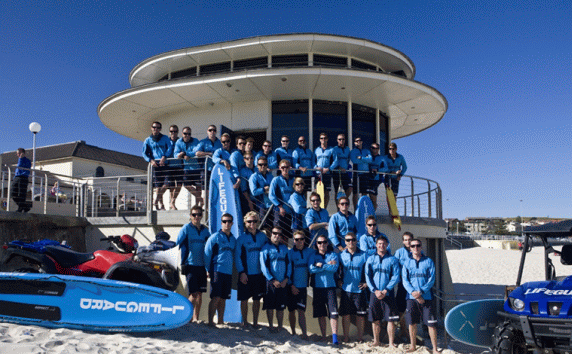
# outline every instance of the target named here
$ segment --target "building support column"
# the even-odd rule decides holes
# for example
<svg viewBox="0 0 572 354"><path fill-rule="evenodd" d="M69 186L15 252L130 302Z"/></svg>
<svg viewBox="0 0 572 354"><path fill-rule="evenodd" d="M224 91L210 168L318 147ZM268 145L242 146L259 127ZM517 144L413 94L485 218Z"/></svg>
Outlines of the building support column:
<svg viewBox="0 0 572 354"><path fill-rule="evenodd" d="M347 129L348 133L346 139L347 146L349 146L351 151L351 148L352 150L351 143L353 140L353 128L352 130L353 124L353 115L352 102L350 98L347 103L347 107L348 125Z"/></svg>

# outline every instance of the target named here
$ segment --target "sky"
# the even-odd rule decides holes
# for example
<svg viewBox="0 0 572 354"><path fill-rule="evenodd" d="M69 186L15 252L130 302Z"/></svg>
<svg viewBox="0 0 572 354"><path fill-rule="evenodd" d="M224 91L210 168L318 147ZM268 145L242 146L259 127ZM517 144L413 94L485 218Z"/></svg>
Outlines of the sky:
<svg viewBox="0 0 572 354"><path fill-rule="evenodd" d="M34 121L41 124L42 130L37 136L37 146L43 146L82 140L92 145L139 155L142 142L122 136L104 127L97 114L97 106L108 96L129 88L128 75L137 64L154 55L178 49L254 36L301 32L332 34L364 38L392 47L406 54L416 66L416 80L437 89L448 100L448 110L441 121L429 129L409 137L396 140L400 152L407 160L408 174L438 181L442 191L445 218L530 216L568 218L572 217L572 30L572 1L489 0L433 1L380 0L374 1L214 1L44 1L4 1L0 3L0 122L3 128L0 137L0 152L13 151L20 147L31 148L33 138L27 126Z"/></svg>

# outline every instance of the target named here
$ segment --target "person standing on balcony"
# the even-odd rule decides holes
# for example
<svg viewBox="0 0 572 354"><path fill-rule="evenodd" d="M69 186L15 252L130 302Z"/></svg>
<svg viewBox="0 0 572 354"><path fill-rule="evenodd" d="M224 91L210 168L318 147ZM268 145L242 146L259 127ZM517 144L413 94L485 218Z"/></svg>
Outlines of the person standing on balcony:
<svg viewBox="0 0 572 354"><path fill-rule="evenodd" d="M386 156L380 154L380 145L376 143L373 143L370 148L371 148L371 154L364 159L369 163L369 167L370 173L368 190L369 196L372 201L374 208L377 208L377 201L378 189L381 184L384 180L384 175L382 173L389 172L388 166L388 162Z"/></svg>
<svg viewBox="0 0 572 354"><path fill-rule="evenodd" d="M265 140L262 146L262 151L258 152L255 158L255 162L257 163L259 158L263 156L267 158L268 169L271 171L276 170L278 167L278 163L279 161L275 152L272 151L272 144L269 140Z"/></svg>
<svg viewBox="0 0 572 354"><path fill-rule="evenodd" d="M377 225L376 217L373 215L371 215L366 218L366 232L359 237L359 245L360 249L367 253L369 257L377 252L376 242L379 237L383 237L387 238L387 236L379 231ZM387 251L391 255L391 246L388 240Z"/></svg>
<svg viewBox="0 0 572 354"><path fill-rule="evenodd" d="M307 211L306 198L305 187L304 180L300 177L296 177L294 180L294 193L290 197L288 201L293 210L291 230L302 230L306 229L305 219L305 215Z"/></svg>
<svg viewBox="0 0 572 354"><path fill-rule="evenodd" d="M250 137L246 139L245 152L245 153L248 152L252 153L253 157L256 156L256 152L254 150L254 146L255 140L251 137Z"/></svg>
<svg viewBox="0 0 572 354"><path fill-rule="evenodd" d="M175 156L174 151L176 143L179 139L178 137L179 129L177 125L171 125L169 128L169 140L171 144L171 148L172 154L168 157L169 159L167 165L169 166L170 182L169 190L170 192L170 210L177 210L175 203L176 199L180 192L183 181L184 174L183 173L183 166L179 160L174 160Z"/></svg>
<svg viewBox="0 0 572 354"><path fill-rule="evenodd" d="M196 149L199 143L199 140L191 136L192 131L190 127L187 126L182 129L183 136L179 139L175 145L174 154L175 158L179 159L183 159L184 166L182 183L189 192L194 195L197 205L201 206L205 203L202 197L201 180L203 176L203 171L200 165L198 164L196 156Z"/></svg>
<svg viewBox="0 0 572 354"><path fill-rule="evenodd" d="M304 180L306 188L305 190L308 191L311 187L311 179L314 173L311 169L315 166L316 162L315 160L315 156L311 149L307 148L306 139L303 135L298 138L298 147L293 151L292 156L294 163L294 167L299 170L298 175L302 177Z"/></svg>
<svg viewBox="0 0 572 354"><path fill-rule="evenodd" d="M316 235L321 234L327 236L328 232L329 222L330 217L328 211L320 206L321 202L321 198L319 194L315 191L311 193L310 198L311 207L307 210L305 218L307 227L310 232L309 246L313 247Z"/></svg>
<svg viewBox="0 0 572 354"><path fill-rule="evenodd" d="M229 160L230 165L234 171L236 171L240 177L240 171L245 165L244 159L244 155L246 143L246 139L241 134L235 140L237 148L231 152ZM241 179L237 177L237 183L239 188L242 183Z"/></svg>
<svg viewBox="0 0 572 354"><path fill-rule="evenodd" d="M31 163L29 159L25 156L25 149L19 147L16 152L18 159L17 168L15 172L14 179L12 183L12 198L18 206L17 212L27 212L30 210L30 206L26 202L28 179L30 173L29 169L31 169ZM34 192L32 191L32 197Z"/></svg>
<svg viewBox="0 0 572 354"><path fill-rule="evenodd" d="M221 141L216 137L217 129L215 125L210 125L207 130L207 137L199 142L199 144L196 149L196 157L199 158L198 162L201 169L204 170L205 168L205 162L207 157L212 157L216 150L222 147ZM208 162L207 171L211 171L214 164L213 164L212 160ZM207 184L210 178L209 172L205 179Z"/></svg>
<svg viewBox="0 0 572 354"><path fill-rule="evenodd" d="M274 206L274 227L277 227L285 231L284 235L291 239L292 208L287 203L290 197L294 192L293 186L294 178L291 178L289 173L290 169L290 162L287 160L282 160L279 166L281 174L273 178L269 190L269 198Z"/></svg>
<svg viewBox="0 0 572 354"><path fill-rule="evenodd" d="M353 165L353 186L355 189L353 195L354 210L357 210L358 196L361 195L363 196L368 194L369 180L368 176L369 164L364 159L371 153L367 148L363 148L363 139L359 136L354 139L354 148L350 154L350 159Z"/></svg>
<svg viewBox="0 0 572 354"><path fill-rule="evenodd" d="M167 163L167 157L172 156L173 150L169 137L161 134L162 124L156 121L152 123L151 128L152 133L144 142L142 152L143 158L153 166L154 172L153 186L157 191L156 198L154 203L156 210L164 210L163 195L170 184L170 178Z"/></svg>
<svg viewBox="0 0 572 354"><path fill-rule="evenodd" d="M255 173L256 169L253 163L254 158L252 152L245 152L243 155L244 166L239 170L240 180L241 180L240 187L241 212L245 214L250 211L254 211L255 209L253 198L250 191L249 184L249 180L251 176Z"/></svg>
<svg viewBox="0 0 572 354"><path fill-rule="evenodd" d="M263 156L257 160L257 165L258 171L253 174L249 179L249 187L260 216L264 216L266 212L272 204L268 196L271 182L273 178L272 174L268 170L268 163L266 157Z"/></svg>
<svg viewBox="0 0 572 354"><path fill-rule="evenodd" d="M238 189L240 185L239 172L235 167L234 169L230 163L231 152L230 148L231 138L228 133L223 133L221 139L222 147L218 149L213 153L212 160L214 164L223 164L227 170L231 172L233 184L233 189Z"/></svg>
<svg viewBox="0 0 572 354"><path fill-rule="evenodd" d="M315 149L316 164L315 167L319 172L320 178L324 186L324 208L328 209L327 208L329 202L331 187L331 165L337 165L336 157L337 157L332 148L328 148L328 137L327 133L323 132L319 135L320 142L320 146Z"/></svg>
<svg viewBox="0 0 572 354"><path fill-rule="evenodd" d="M290 162L290 166L294 168L293 155L293 150L289 148L289 144L290 140L288 136L284 135L281 138L281 147L277 148L275 151L277 158L278 161L287 160ZM290 171L291 176L294 176L294 172Z"/></svg>
<svg viewBox="0 0 572 354"><path fill-rule="evenodd" d="M190 215L190 222L182 227L178 235L177 244L181 249L182 274L186 276L189 292L189 299L193 306L193 316L191 322L198 322L202 303L202 293L206 292L207 286L207 274L205 269L204 252L205 244L210 235L208 228L200 223L204 212L200 206L196 205L191 208Z"/></svg>
<svg viewBox="0 0 572 354"><path fill-rule="evenodd" d="M396 198L398 194L399 188L399 183L402 177L405 173L407 169L407 165L403 156L397 153L397 144L393 142L389 144L389 154L385 157L387 157L388 168L388 172L396 174L386 176L385 182L386 186L391 188Z"/></svg>
<svg viewBox="0 0 572 354"><path fill-rule="evenodd" d="M345 239L346 234L350 232L357 234L357 218L349 210L349 198L344 196L338 199L338 212L332 215L329 221L328 234L329 239L333 246L341 252L346 248Z"/></svg>
<svg viewBox="0 0 572 354"><path fill-rule="evenodd" d="M350 155L350 148L346 144L346 138L345 134L339 134L337 137L337 145L333 149L336 156L336 162L331 166L332 172L332 177L334 186L334 194L337 195L340 185L341 185L344 190L345 194L349 199L351 197L353 189L352 182L348 174Z"/></svg>

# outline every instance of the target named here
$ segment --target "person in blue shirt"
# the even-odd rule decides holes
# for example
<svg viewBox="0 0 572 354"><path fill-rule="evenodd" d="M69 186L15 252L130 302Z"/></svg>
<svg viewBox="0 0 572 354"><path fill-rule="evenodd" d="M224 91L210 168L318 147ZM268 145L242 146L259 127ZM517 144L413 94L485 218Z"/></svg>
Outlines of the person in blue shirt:
<svg viewBox="0 0 572 354"><path fill-rule="evenodd" d="M228 133L224 133L221 138L222 147L216 150L213 154L212 160L214 164L223 164L227 170L229 170L231 173L233 184L233 189L239 189L240 185L239 171L230 164L230 158L232 152L230 148L231 138Z"/></svg>
<svg viewBox="0 0 572 354"><path fill-rule="evenodd" d="M382 236L376 240L377 253L368 258L365 268L365 273L366 281L371 292L369 304L369 320L372 324L374 337L371 346L381 346L380 340L381 322L383 320L387 321L387 330L389 347L396 348L394 342L396 323L399 319L399 315L397 309L394 296L394 288L400 280L400 270L398 260L387 252L387 248L388 242L387 238Z"/></svg>
<svg viewBox="0 0 572 354"><path fill-rule="evenodd" d="M350 165L350 148L346 144L346 138L345 134L339 134L337 137L337 146L333 147L334 154L336 155L335 163L331 167L335 194L337 196L340 184L344 190L345 194L349 199L351 197L353 190L352 181L348 172Z"/></svg>
<svg viewBox="0 0 572 354"><path fill-rule="evenodd" d="M229 160L230 165L234 170L239 171L245 166L244 158L243 154L245 153L246 139L241 135L236 138L236 144L237 148L231 153Z"/></svg>
<svg viewBox="0 0 572 354"><path fill-rule="evenodd" d="M298 147L293 151L292 156L294 163L293 167L299 170L298 176L301 176L304 180L306 188L306 192L311 186L311 179L314 174L312 168L316 165L315 156L311 149L307 148L307 142L305 136L300 136L298 139Z"/></svg>
<svg viewBox="0 0 572 354"><path fill-rule="evenodd" d="M207 278L204 257L204 250L206 242L210 235L208 228L200 223L204 212L200 206L196 205L190 209L190 222L184 225L179 232L176 244L180 247L181 255L182 273L186 276L189 293L189 299L193 306L193 316L191 322L195 322L199 320L200 310L202 303L202 293L206 292L207 286Z"/></svg>
<svg viewBox="0 0 572 354"><path fill-rule="evenodd" d="M254 138L250 137L246 139L245 152L246 153L250 152L253 156L253 158L255 157L257 153L256 152L254 149L254 145L255 141Z"/></svg>
<svg viewBox="0 0 572 354"><path fill-rule="evenodd" d="M290 166L294 168L293 157L293 150L289 148L289 144L290 140L288 136L284 135L281 138L281 147L275 149L275 152L277 157L277 161L279 162L283 160L287 160L290 162ZM291 170L290 173L293 177L294 174Z"/></svg>
<svg viewBox="0 0 572 354"><path fill-rule="evenodd" d="M418 239L411 239L410 244L411 258L407 259L402 268L402 278L403 284L407 292L407 303L406 318L409 325L410 345L409 351L416 351L416 345L417 324L422 320L427 325L431 342L433 347L433 354L438 354L440 351L437 346L437 321L434 310L434 303L431 291L436 279L435 272L435 266L432 260L424 255L422 251L422 242Z"/></svg>
<svg viewBox="0 0 572 354"><path fill-rule="evenodd" d="M169 137L161 134L162 126L160 122L154 121L151 126L152 134L144 140L142 152L143 157L147 162L151 163L154 169L154 176L153 187L157 189L156 199L154 203L156 210L164 210L163 195L170 184L169 170L167 164L167 158L172 157L173 149Z"/></svg>
<svg viewBox="0 0 572 354"><path fill-rule="evenodd" d="M377 223L375 215L371 215L366 218L366 232L359 237L359 245L360 249L367 253L369 257L370 256L376 253L377 249L376 244L377 239L382 236L387 238L387 236L379 231L377 227ZM387 251L391 255L391 246L388 242Z"/></svg>
<svg viewBox="0 0 572 354"><path fill-rule="evenodd" d="M255 328L258 326L258 321L260 305L260 300L266 292L266 282L261 270L260 257L260 253L263 247L267 242L267 236L257 229L259 218L257 212L251 211L245 214L244 220L245 230L238 239L235 251L235 264L239 279L237 289L237 300L241 302L242 326L247 328L248 324L248 302L251 297L253 300L252 310L253 314L253 321L252 323Z"/></svg>
<svg viewBox="0 0 572 354"><path fill-rule="evenodd" d="M257 162L259 158L263 156L267 158L268 167L271 171L277 169L279 161L275 152L272 151L272 144L269 140L265 140L262 146L262 150L258 152L255 158L255 162Z"/></svg>
<svg viewBox="0 0 572 354"><path fill-rule="evenodd" d="M367 259L367 254L358 248L356 235L350 231L345 237L347 248L339 254L340 265L341 298L340 300L339 313L342 318L342 325L344 336L343 342L349 342L350 315L356 315L357 339L358 343L363 340L364 325L368 307L368 299L367 284L365 280L365 266Z"/></svg>
<svg viewBox="0 0 572 354"><path fill-rule="evenodd" d="M257 164L258 171L251 175L249 179L249 189L256 207L260 215L265 215L266 211L270 208L272 204L268 196L269 191L273 176L268 170L268 165L266 157L259 158Z"/></svg>
<svg viewBox="0 0 572 354"><path fill-rule="evenodd" d="M292 335L296 335L296 311L298 314L298 323L302 333L301 339L308 340L305 313L307 301L307 289L309 278L309 273L308 262L310 257L315 251L311 248L305 247L306 236L303 230L298 230L293 233L294 244L293 248L289 250L288 259L290 263L291 275L288 288L288 300L287 305L289 312L289 319Z"/></svg>
<svg viewBox="0 0 572 354"><path fill-rule="evenodd" d="M349 198L344 196L338 199L338 212L334 214L330 217L328 231L328 236L330 241L334 247L341 251L345 250L345 235L349 232L357 233L357 218L349 210Z"/></svg>
<svg viewBox="0 0 572 354"><path fill-rule="evenodd" d="M253 164L254 158L252 152L245 152L243 155L244 166L239 170L239 174L241 182L240 185L240 192L241 210L243 214L249 211L253 211L255 208L252 196L250 191L249 180L251 176L255 173L256 169Z"/></svg>
<svg viewBox="0 0 572 354"><path fill-rule="evenodd" d="M369 179L370 184L368 188L369 196L375 208L377 208L377 200L378 190L379 186L383 183L384 179L383 173L389 172L387 165L387 160L386 156L380 154L380 145L376 143L373 143L370 148L372 153L364 159L369 163L369 168L370 172Z"/></svg>
<svg viewBox="0 0 572 354"><path fill-rule="evenodd" d="M364 160L371 153L367 148L363 148L363 139L359 136L354 139L354 147L350 154L350 159L353 165L353 187L354 191L353 196L354 211L357 207L359 194L363 196L368 194L369 183L369 163Z"/></svg>
<svg viewBox="0 0 572 354"><path fill-rule="evenodd" d="M272 228L270 242L263 247L260 256L261 269L266 279L266 293L264 297L263 309L267 311L269 326L270 333L280 332L283 327L283 312L286 307L287 299L287 285L289 281L291 272L288 256L289 251L286 245L282 244L282 230L277 227ZM275 329L273 325L274 310L276 310L277 326Z"/></svg>
<svg viewBox="0 0 572 354"><path fill-rule="evenodd" d="M170 210L177 210L175 203L178 196L180 192L183 181L184 174L183 171L183 167L180 161L176 157L174 153L175 148L176 144L179 139L178 135L179 129L177 125L171 125L169 128L169 141L171 145L170 152L171 150L171 154L168 158L167 164L169 169L170 183L168 189L170 192Z"/></svg>
<svg viewBox="0 0 572 354"><path fill-rule="evenodd" d="M174 157L183 160L183 173L182 184L195 198L197 205L201 206L204 205L204 201L202 197L202 192L201 181L204 176L204 169L198 163L196 156L196 149L199 144L199 140L191 136L192 131L190 127L187 126L182 129L183 136L176 142L174 150Z"/></svg>
<svg viewBox="0 0 572 354"><path fill-rule="evenodd" d="M306 224L310 233L310 239L308 243L311 248L314 244L315 239L317 234L322 234L327 236L328 232L329 222L330 217L328 211L320 206L321 202L321 198L319 194L315 191L311 193L310 198L311 207L307 210L305 218Z"/></svg>
<svg viewBox="0 0 572 354"><path fill-rule="evenodd" d="M388 162L388 172L393 174L386 176L385 182L388 188L391 188L396 198L399 190L399 183L402 177L407 170L407 165L403 156L397 153L397 144L393 142L389 144L389 153L386 157Z"/></svg>
<svg viewBox="0 0 572 354"><path fill-rule="evenodd" d="M208 326L215 326L213 321L215 312L218 312L218 325L224 324L224 311L226 299L230 299L232 278L234 254L236 243L236 238L231 232L233 221L233 215L226 213L221 216L221 229L210 236L206 243L204 253L205 259L205 268L207 271L207 275L211 280L211 288L210 301L208 311Z"/></svg>
<svg viewBox="0 0 572 354"><path fill-rule="evenodd" d="M332 342L335 346L339 344L337 336L338 322L338 310L336 290L335 274L338 272L339 262L338 256L335 252L328 250L329 242L327 237L323 235L318 235L316 242L317 251L309 259L308 263L311 276L311 285L313 288L313 317L318 319L322 337L322 340L326 340L326 316L330 317L330 324L332 332Z"/></svg>
<svg viewBox="0 0 572 354"><path fill-rule="evenodd" d="M288 201L293 210L291 229L294 230L301 230L306 229L305 216L307 211L306 200L305 187L304 180L300 177L296 177L294 180L294 193L292 193Z"/></svg>
<svg viewBox="0 0 572 354"><path fill-rule="evenodd" d="M318 170L321 181L324 185L324 208L328 209L327 208L330 198L329 194L331 190L331 166L336 163L336 155L333 150L334 149L328 147L328 134L324 132L320 134L320 146L316 148L314 153L316 160L316 164L314 168Z"/></svg>
<svg viewBox="0 0 572 354"><path fill-rule="evenodd" d="M280 175L276 176L272 181L269 190L269 198L274 206L274 226L278 227L285 231L285 236L291 238L292 236L290 227L292 222L292 209L287 203L294 191L293 186L294 178L291 177L289 173L290 169L290 164L288 160L282 160L279 165L280 169Z"/></svg>
<svg viewBox="0 0 572 354"><path fill-rule="evenodd" d="M196 149L196 157L198 158L198 162L201 168L205 168L205 164L206 158L210 157L211 158L216 150L222 147L221 141L216 137L217 129L215 125L209 125L207 132L207 137L199 142L199 144ZM214 164L209 158L207 165L207 171L211 171ZM210 173L207 173L205 181L210 181Z"/></svg>
<svg viewBox="0 0 572 354"><path fill-rule="evenodd" d="M404 315L407 307L406 296L407 298L407 292L404 287L401 281L397 286L396 298L397 306L400 316L400 332L398 336L408 338L408 333ZM395 253L395 257L398 259L400 266L401 271L405 263L410 257L411 259L410 243L414 236L411 232L407 231L403 233L402 238L403 247L399 248Z"/></svg>
<svg viewBox="0 0 572 354"><path fill-rule="evenodd" d="M30 206L26 202L28 179L30 173L29 169L31 169L31 163L29 159L25 156L25 149L19 147L16 152L18 159L17 167L12 184L11 191L13 200L18 206L17 212L27 212L30 210Z"/></svg>

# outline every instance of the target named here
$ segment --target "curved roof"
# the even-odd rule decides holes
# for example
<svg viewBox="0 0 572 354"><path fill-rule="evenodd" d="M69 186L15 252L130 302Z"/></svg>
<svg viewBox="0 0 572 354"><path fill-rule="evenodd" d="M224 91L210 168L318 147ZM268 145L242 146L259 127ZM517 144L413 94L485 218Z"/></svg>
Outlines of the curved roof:
<svg viewBox="0 0 572 354"><path fill-rule="evenodd" d="M98 107L98 113L103 124L112 130L134 139L143 140L148 134L150 123L171 113L222 104L267 100L292 100L309 98L334 101L348 101L381 110L390 117L391 138L404 137L424 130L437 123L443 116L447 109L447 102L443 95L433 88L413 80L381 72L343 68L297 67L295 68L268 68L199 76L138 86L115 94L104 100ZM147 65L141 64L131 73L134 78L155 62L150 59Z"/></svg>
<svg viewBox="0 0 572 354"><path fill-rule="evenodd" d="M309 53L349 57L363 61L379 67L385 72L392 72L403 71L408 79L413 79L415 75L415 68L413 63L407 56L395 49L373 41L345 36L307 33L305 34L286 34L255 37L200 46L171 51L157 55L143 61L132 70L129 76L129 80L132 87L156 82L162 77L169 73L198 66L235 60L249 59L273 55L288 55Z"/></svg>

